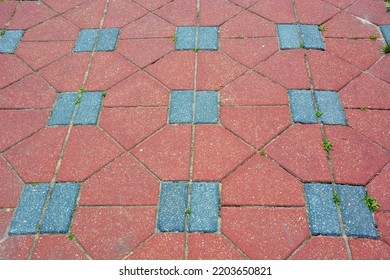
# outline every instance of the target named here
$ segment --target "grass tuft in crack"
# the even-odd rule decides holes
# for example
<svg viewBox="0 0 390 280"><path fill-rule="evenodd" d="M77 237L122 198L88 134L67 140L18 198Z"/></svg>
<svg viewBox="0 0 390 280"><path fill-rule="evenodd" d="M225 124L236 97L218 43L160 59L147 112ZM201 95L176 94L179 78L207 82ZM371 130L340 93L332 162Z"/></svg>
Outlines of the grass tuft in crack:
<svg viewBox="0 0 390 280"><path fill-rule="evenodd" d="M324 150L328 153L333 149L333 145L330 143L331 142L325 139L322 144Z"/></svg>
<svg viewBox="0 0 390 280"><path fill-rule="evenodd" d="M364 202L368 207L371 212L377 212L380 207L380 206L377 202L375 198L369 197L367 194L364 198Z"/></svg>

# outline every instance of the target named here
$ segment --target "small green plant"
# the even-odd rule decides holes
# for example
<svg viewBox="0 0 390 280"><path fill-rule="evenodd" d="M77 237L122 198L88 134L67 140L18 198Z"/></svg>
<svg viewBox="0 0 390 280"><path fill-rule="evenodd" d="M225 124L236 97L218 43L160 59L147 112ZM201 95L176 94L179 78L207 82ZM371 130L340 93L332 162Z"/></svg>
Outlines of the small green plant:
<svg viewBox="0 0 390 280"><path fill-rule="evenodd" d="M235 36L234 39L246 39L246 37L241 35L242 36Z"/></svg>
<svg viewBox="0 0 390 280"><path fill-rule="evenodd" d="M378 37L374 35L372 35L368 38L371 39L369 40L376 41Z"/></svg>
<svg viewBox="0 0 390 280"><path fill-rule="evenodd" d="M387 54L390 53L390 45L388 44L387 44L383 47L382 48L382 52L383 54Z"/></svg>
<svg viewBox="0 0 390 280"><path fill-rule="evenodd" d="M192 50L195 52L196 54L199 50L199 48L196 48Z"/></svg>
<svg viewBox="0 0 390 280"><path fill-rule="evenodd" d="M76 105L81 103L81 97L77 97L75 104L76 104Z"/></svg>
<svg viewBox="0 0 390 280"><path fill-rule="evenodd" d="M33 183L32 186L35 187L39 185L37 183Z"/></svg>
<svg viewBox="0 0 390 280"><path fill-rule="evenodd" d="M103 98L106 97L107 93L108 92L104 91L102 93Z"/></svg>
<svg viewBox="0 0 390 280"><path fill-rule="evenodd" d="M82 94L86 92L85 91L84 87L80 87L79 91L78 92Z"/></svg>
<svg viewBox="0 0 390 280"><path fill-rule="evenodd" d="M375 212L379 210L377 209L381 207L380 206L376 200L375 198L369 197L367 194L364 198L364 202L368 207L371 212Z"/></svg>
<svg viewBox="0 0 390 280"><path fill-rule="evenodd" d="M386 7L387 13L389 13L390 15L390 0L385 0Z"/></svg>
<svg viewBox="0 0 390 280"><path fill-rule="evenodd" d="M322 145L324 150L328 153L333 149L333 146L329 141L325 139L326 140L324 140Z"/></svg>
<svg viewBox="0 0 390 280"><path fill-rule="evenodd" d="M366 107L365 106L361 106L359 109L362 111L365 111L366 109Z"/></svg>
<svg viewBox="0 0 390 280"><path fill-rule="evenodd" d="M304 47L305 47L303 43L300 43L299 47L300 49L304 49Z"/></svg>
<svg viewBox="0 0 390 280"><path fill-rule="evenodd" d="M192 213L191 209L186 209L185 212L186 215L190 215Z"/></svg>
<svg viewBox="0 0 390 280"><path fill-rule="evenodd" d="M326 26L322 25L321 24L318 28L319 31L323 32L327 30Z"/></svg>
<svg viewBox="0 0 390 280"><path fill-rule="evenodd" d="M324 114L320 111L316 111L316 116L318 117L320 117Z"/></svg>
<svg viewBox="0 0 390 280"><path fill-rule="evenodd" d="M4 30L3 29L0 33L0 36L3 36L4 35L6 31Z"/></svg>
<svg viewBox="0 0 390 280"><path fill-rule="evenodd" d="M358 40L360 38L356 36L355 36L350 38L353 40Z"/></svg>
<svg viewBox="0 0 390 280"><path fill-rule="evenodd" d="M259 154L264 157L268 157L267 153L261 150L260 152L259 150Z"/></svg>
<svg viewBox="0 0 390 280"><path fill-rule="evenodd" d="M176 34L172 37L172 40L175 44L177 41L177 35Z"/></svg>
<svg viewBox="0 0 390 280"><path fill-rule="evenodd" d="M74 238L75 237L73 233L69 233L68 235L68 239L72 241Z"/></svg>
<svg viewBox="0 0 390 280"><path fill-rule="evenodd" d="M333 195L333 202L338 206L340 206L341 202L341 200L338 194L337 193Z"/></svg>

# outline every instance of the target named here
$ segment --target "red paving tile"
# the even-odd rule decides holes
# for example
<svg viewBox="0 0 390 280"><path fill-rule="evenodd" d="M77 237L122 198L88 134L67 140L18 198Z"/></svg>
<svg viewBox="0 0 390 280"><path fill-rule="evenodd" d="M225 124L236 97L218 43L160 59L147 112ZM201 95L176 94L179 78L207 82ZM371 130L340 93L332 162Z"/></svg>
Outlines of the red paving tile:
<svg viewBox="0 0 390 280"><path fill-rule="evenodd" d="M3 158L0 158L0 195L2 198L0 202L0 208L16 208L23 188L23 184ZM0 239L3 234L0 229Z"/></svg>
<svg viewBox="0 0 390 280"><path fill-rule="evenodd" d="M8 2L4 2L1 4L2 9L0 15L0 29L3 29L6 25L11 19L15 11L18 4L18 2L12 2L6 1Z"/></svg>
<svg viewBox="0 0 390 280"><path fill-rule="evenodd" d="M367 20L375 24L380 25L385 25L390 24L390 17L386 11L386 7L384 1L376 0L377 1L367 0L359 0L347 9L347 12L351 13L357 16Z"/></svg>
<svg viewBox="0 0 390 280"><path fill-rule="evenodd" d="M241 260L245 257L235 249L223 236L215 234L190 234L188 242L188 259L191 260Z"/></svg>
<svg viewBox="0 0 390 280"><path fill-rule="evenodd" d="M180 260L184 259L185 241L185 234L155 234L144 244L130 255L128 259L135 260Z"/></svg>
<svg viewBox="0 0 390 280"><path fill-rule="evenodd" d="M375 213L375 218L381 240L382 240L390 244L390 213Z"/></svg>
<svg viewBox="0 0 390 280"><path fill-rule="evenodd" d="M100 126L122 145L127 149L130 149L165 125L167 121L167 108L103 108L100 119Z"/></svg>
<svg viewBox="0 0 390 280"><path fill-rule="evenodd" d="M288 105L287 90L268 79L254 72L249 71L244 75L235 80L233 83L225 87L220 93L221 105L224 106L229 106L274 105Z"/></svg>
<svg viewBox="0 0 390 280"><path fill-rule="evenodd" d="M146 10L132 2L125 0L110 0L107 11L105 17L103 27L106 28L119 28L133 21L138 19L146 14L147 14L147 10Z"/></svg>
<svg viewBox="0 0 390 280"><path fill-rule="evenodd" d="M389 164L384 168L382 169L381 173L380 173L368 184L367 189L368 194L373 197L377 199L377 202L381 205L380 210L385 211L390 211L390 197L389 186L388 182L390 181L390 164Z"/></svg>
<svg viewBox="0 0 390 280"><path fill-rule="evenodd" d="M30 69L18 59L15 56L11 55L6 55L2 54L1 56L0 65L0 73L1 71L2 75L0 78L0 89L5 87L31 73Z"/></svg>
<svg viewBox="0 0 390 280"><path fill-rule="evenodd" d="M106 5L106 1L93 1L90 0L77 7L63 14L63 16L81 29L99 28L101 19L103 16Z"/></svg>
<svg viewBox="0 0 390 280"><path fill-rule="evenodd" d="M390 83L390 74L388 70L388 66L390 62L390 57L389 55L385 55L375 64L369 69L369 72L376 76L377 77L387 82L388 83Z"/></svg>
<svg viewBox="0 0 390 280"><path fill-rule="evenodd" d="M30 75L1 90L0 91L0 108L14 109L19 108L51 108L55 101L56 97L55 91L51 88L49 84L42 79L37 75Z"/></svg>
<svg viewBox="0 0 390 280"><path fill-rule="evenodd" d="M170 91L164 86L159 82L143 72L138 72L129 78L119 83L110 89L104 101L104 106L167 106L169 102L169 97Z"/></svg>
<svg viewBox="0 0 390 280"><path fill-rule="evenodd" d="M11 29L16 29L23 30L27 29L48 19L56 15L56 13L44 5L37 5L36 3L26 2L21 2L16 10L16 11L8 28Z"/></svg>
<svg viewBox="0 0 390 280"><path fill-rule="evenodd" d="M93 259L122 259L149 237L153 234L155 225L156 213L155 208L83 208L76 210L74 223L72 229L76 239L80 244Z"/></svg>
<svg viewBox="0 0 390 280"><path fill-rule="evenodd" d="M40 71L40 75L49 83L59 92L76 92L82 87L84 78L84 74L87 69L90 57L90 54L85 53L81 54L71 54L44 68Z"/></svg>
<svg viewBox="0 0 390 280"><path fill-rule="evenodd" d="M373 177L378 172L390 161L390 153L361 134L350 128L339 126L326 126L325 131L327 139L332 143L333 149L330 153L333 164L333 170L336 183L354 185L366 185Z"/></svg>
<svg viewBox="0 0 390 280"><path fill-rule="evenodd" d="M170 2L155 12L155 14L176 26L196 26L197 16L197 0L175 0Z"/></svg>
<svg viewBox="0 0 390 280"><path fill-rule="evenodd" d="M280 51L263 63L256 67L256 71L262 74L279 83L283 86L289 89L306 89L310 88L308 76L303 51L299 50L287 50L283 51Z"/></svg>
<svg viewBox="0 0 390 280"><path fill-rule="evenodd" d="M0 238L1 240L6 233L11 222L13 216L13 212L9 211L11 212L1 211L0 214ZM0 249L1 247L2 246L0 242ZM1 161L0 164L2 164ZM0 206L0 207L4 207L2 206Z"/></svg>
<svg viewBox="0 0 390 280"><path fill-rule="evenodd" d="M25 183L45 183L50 182L54 175L55 170L61 151L67 131L66 127L61 127L59 128L46 128L29 138L23 141L5 153L5 158L9 161L16 171L21 177Z"/></svg>
<svg viewBox="0 0 390 280"><path fill-rule="evenodd" d="M390 260L390 246L384 242L380 240L364 239L350 239L349 242L353 259L358 260Z"/></svg>
<svg viewBox="0 0 390 280"><path fill-rule="evenodd" d="M43 2L55 10L59 13L62 13L66 11L84 3L88 1L89 0L69 0L65 1L51 0L42 0Z"/></svg>
<svg viewBox="0 0 390 280"><path fill-rule="evenodd" d="M167 126L147 140L135 148L132 153L153 172L162 180L171 181L188 180L189 178L190 159L191 147L191 126L187 125L180 125L176 126Z"/></svg>
<svg viewBox="0 0 390 280"><path fill-rule="evenodd" d="M390 85L387 83L369 74L364 73L351 82L339 92L340 99L344 107L349 108L362 108L360 107L379 109L390 109Z"/></svg>
<svg viewBox="0 0 390 280"><path fill-rule="evenodd" d="M220 39L220 47L221 51L238 61L248 68L252 68L256 66L256 65L270 57L273 54L279 50L277 38L271 37L273 38L256 38L234 39Z"/></svg>
<svg viewBox="0 0 390 280"><path fill-rule="evenodd" d="M174 50L174 41L170 38L151 38L149 39L133 39L119 40L117 48L117 51L123 55L136 65L142 68L150 64L155 62L162 57L166 55Z"/></svg>
<svg viewBox="0 0 390 280"><path fill-rule="evenodd" d="M311 239L291 257L291 259L296 260L347 260L348 258L346 246L345 241L341 238L312 237Z"/></svg>
<svg viewBox="0 0 390 280"><path fill-rule="evenodd" d="M322 143L323 141L320 128L318 125L293 125L267 146L265 152L273 159L293 174L305 182L330 182L330 174L328 169L328 165L325 152L322 147Z"/></svg>
<svg viewBox="0 0 390 280"><path fill-rule="evenodd" d="M228 108L221 108L221 124L257 149L261 148L277 136L291 124L290 109L286 106L282 107L250 107Z"/></svg>
<svg viewBox="0 0 390 280"><path fill-rule="evenodd" d="M155 206L158 204L159 182L139 163L135 159L129 155L124 155L110 164L85 182L81 190L79 205L95 206L99 205L108 206L115 206L148 205Z"/></svg>
<svg viewBox="0 0 390 280"><path fill-rule="evenodd" d="M63 182L78 182L83 181L96 172L120 154L122 149L118 146L107 136L99 129L97 127L89 126L74 127L70 135L62 161L60 170L58 174L57 180Z"/></svg>
<svg viewBox="0 0 390 280"><path fill-rule="evenodd" d="M258 3L251 7L250 10L259 15L269 20L279 24L288 23L295 23L296 21L293 5L291 0L282 0L278 1L268 0L259 0Z"/></svg>
<svg viewBox="0 0 390 280"><path fill-rule="evenodd" d="M34 236L18 236L16 237L10 237L5 240L1 243L0 244L0 260L27 260L29 256L33 243L34 239Z"/></svg>
<svg viewBox="0 0 390 280"><path fill-rule="evenodd" d="M75 242L69 240L68 235L44 235L39 237L32 257L33 260L83 260L88 259L79 248Z"/></svg>
<svg viewBox="0 0 390 280"><path fill-rule="evenodd" d="M274 208L228 208L222 207L222 233L244 252L250 259L286 259L296 250L309 234L308 222L306 218L306 212L304 209Z"/></svg>
<svg viewBox="0 0 390 280"><path fill-rule="evenodd" d="M311 24L320 25L327 21L340 12L341 10L327 3L320 0L296 0L295 2L300 24Z"/></svg>
<svg viewBox="0 0 390 280"><path fill-rule="evenodd" d="M256 155L234 172L222 182L222 205L235 205L240 206L244 205L259 206L305 206L302 184L295 178L269 159L260 155Z"/></svg>
<svg viewBox="0 0 390 280"><path fill-rule="evenodd" d="M244 161L251 156L254 152L251 148L235 136L219 126L198 126L195 130L195 145L193 169L193 179L196 181L219 181L238 166Z"/></svg>
<svg viewBox="0 0 390 280"><path fill-rule="evenodd" d="M202 0L200 3L200 14L199 18L200 26L219 26L235 15L242 11L242 8L238 7L227 0Z"/></svg>

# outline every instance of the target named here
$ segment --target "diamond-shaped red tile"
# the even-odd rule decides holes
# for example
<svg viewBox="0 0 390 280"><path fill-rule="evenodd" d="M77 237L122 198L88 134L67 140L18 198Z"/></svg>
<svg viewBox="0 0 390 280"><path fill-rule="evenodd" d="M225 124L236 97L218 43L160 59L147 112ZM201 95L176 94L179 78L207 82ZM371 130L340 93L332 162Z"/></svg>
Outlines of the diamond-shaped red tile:
<svg viewBox="0 0 390 280"><path fill-rule="evenodd" d="M10 162L17 172L22 178L25 183L50 182L54 175L55 170L63 145L66 134L68 129L64 127L57 128L46 128L12 148L5 154L5 158Z"/></svg>
<svg viewBox="0 0 390 280"><path fill-rule="evenodd" d="M197 19L197 0L175 0L170 2L155 12L155 14L176 26L195 26Z"/></svg>
<svg viewBox="0 0 390 280"><path fill-rule="evenodd" d="M148 0L133 0L133 2L135 2L151 11L155 10L156 9L161 7L167 3L173 1L171 0L156 0L152 1Z"/></svg>
<svg viewBox="0 0 390 280"><path fill-rule="evenodd" d="M369 74L364 73L351 82L344 88L339 92L340 99L344 106L344 107L355 108L365 107L367 108L390 109L390 85L387 83Z"/></svg>
<svg viewBox="0 0 390 280"><path fill-rule="evenodd" d="M258 149L262 147L274 138L291 124L290 109L286 106L284 107L252 107L230 108L221 108L221 123L228 129Z"/></svg>
<svg viewBox="0 0 390 280"><path fill-rule="evenodd" d="M117 53L113 53L95 53L85 87L86 90L91 91L103 91L111 87L137 71L136 67L129 62Z"/></svg>
<svg viewBox="0 0 390 280"><path fill-rule="evenodd" d="M146 10L132 2L125 0L111 0L108 5L108 9L105 16L103 27L106 28L122 27L127 24L145 15L147 12Z"/></svg>
<svg viewBox="0 0 390 280"><path fill-rule="evenodd" d="M389 244L390 240L390 213L376 213L375 216L375 218L381 239Z"/></svg>
<svg viewBox="0 0 390 280"><path fill-rule="evenodd" d="M224 88L220 93L221 105L224 106L238 106L261 105L288 105L287 92L284 88L272 81L254 72L250 71L236 80L231 84Z"/></svg>
<svg viewBox="0 0 390 280"><path fill-rule="evenodd" d="M326 44L327 51L331 52L335 54L350 63L358 67L363 70L367 69L381 58L381 54L379 51L383 44L381 41L363 40L339 39L328 38Z"/></svg>
<svg viewBox="0 0 390 280"><path fill-rule="evenodd" d="M174 42L169 38L151 38L147 39L133 39L119 40L118 44L117 51L126 57L132 62L138 66L142 68L156 61L170 52L174 50Z"/></svg>
<svg viewBox="0 0 390 280"><path fill-rule="evenodd" d="M68 10L84 3L88 1L89 0L69 0L65 1L51 0L42 0L43 2L58 12L58 13L62 13Z"/></svg>
<svg viewBox="0 0 390 280"><path fill-rule="evenodd" d="M131 107L129 108L103 108L100 119L100 126L122 145L128 150L164 126L167 121L167 108L137 108Z"/></svg>
<svg viewBox="0 0 390 280"><path fill-rule="evenodd" d="M36 71L70 53L74 46L74 42L68 41L58 41L54 42L21 42L16 51L16 54L34 70Z"/></svg>
<svg viewBox="0 0 390 280"><path fill-rule="evenodd" d="M190 234L188 241L188 259L191 260L240 260L244 259L243 255L238 252L228 240L224 237L220 235L214 234Z"/></svg>
<svg viewBox="0 0 390 280"><path fill-rule="evenodd" d="M130 155L124 155L110 164L85 182L81 190L79 205L90 205L94 206L99 205L111 205L115 206L124 205L158 205L159 182L139 163Z"/></svg>
<svg viewBox="0 0 390 280"><path fill-rule="evenodd" d="M375 142L383 146L385 149L390 150L390 121L390 110L370 110L364 111L357 109L354 110L346 110L346 114L349 126L360 132Z"/></svg>
<svg viewBox="0 0 390 280"><path fill-rule="evenodd" d="M31 28L26 31L23 37L22 41L63 41L70 40L74 41L77 39L79 32L79 28L67 20L60 16L57 16Z"/></svg>
<svg viewBox="0 0 390 280"><path fill-rule="evenodd" d="M385 211L390 211L390 187L388 183L389 181L390 183L390 164L389 164L384 168L382 169L381 173L380 173L371 181L367 187L368 194L372 197L374 197L380 205L380 210Z"/></svg>
<svg viewBox="0 0 390 280"><path fill-rule="evenodd" d="M47 119L49 115L49 112L45 110L0 110L0 135L3 135L0 139L0 152L4 151L23 139L31 135L45 126Z"/></svg>
<svg viewBox="0 0 390 280"><path fill-rule="evenodd" d="M157 16L152 14L149 14L129 24L122 28L120 35L121 39L138 38L144 38L142 39L151 38L158 38L167 37L172 38L175 33L175 26Z"/></svg>
<svg viewBox="0 0 390 280"><path fill-rule="evenodd" d="M256 38L234 39L220 39L221 50L226 54L237 60L245 66L251 68L270 57L273 54L279 50L278 42L276 36L271 38Z"/></svg>
<svg viewBox="0 0 390 280"><path fill-rule="evenodd" d="M0 17L0 29L4 29L4 28L9 21L11 20L16 8L19 3L15 1L9 2L11 1L7 1L2 3Z"/></svg>
<svg viewBox="0 0 390 280"><path fill-rule="evenodd" d="M81 29L94 28L100 28L100 22L104 14L106 3L105 1L95 1L91 0L79 6L77 6L73 9L63 14L63 16Z"/></svg>
<svg viewBox="0 0 390 280"><path fill-rule="evenodd" d="M137 260L184 260L185 240L185 234L155 234L144 244L134 252L130 255L128 259Z"/></svg>
<svg viewBox="0 0 390 280"><path fill-rule="evenodd" d="M77 92L83 84L84 76L89 62L90 54L84 53L79 54L71 54L44 68L40 72L43 78L47 81L59 92Z"/></svg>
<svg viewBox="0 0 390 280"><path fill-rule="evenodd" d="M132 153L162 180L169 181L188 180L189 178L190 163L191 143L191 126L187 125L180 125L176 126L167 126L140 145L135 148Z"/></svg>
<svg viewBox="0 0 390 280"><path fill-rule="evenodd" d="M295 178L269 159L260 155L256 155L234 172L222 182L222 205L235 205L239 206L243 205L264 206L305 206L304 197L302 184Z"/></svg>
<svg viewBox="0 0 390 280"><path fill-rule="evenodd" d="M219 52L201 52L198 56L197 86L197 90L219 90L239 76L243 74L247 68L238 63L227 56Z"/></svg>
<svg viewBox="0 0 390 280"><path fill-rule="evenodd" d="M351 250L352 258L355 260L390 260L390 246L386 243L380 240L364 239L350 239L349 242Z"/></svg>
<svg viewBox="0 0 390 280"><path fill-rule="evenodd" d="M27 260L29 256L31 248L32 248L34 240L34 236L19 236L15 237L12 237L7 239L0 244L0 259L3 260Z"/></svg>
<svg viewBox="0 0 390 280"><path fill-rule="evenodd" d="M296 260L340 260L342 259L347 260L348 258L346 246L345 241L341 238L312 237L303 247L299 249L299 251L294 254L291 259Z"/></svg>
<svg viewBox="0 0 390 280"><path fill-rule="evenodd" d="M322 145L323 141L320 128L318 125L293 125L270 144L264 151L281 165L299 178L305 182L330 182L330 175L325 151L323 150Z"/></svg>
<svg viewBox="0 0 390 280"><path fill-rule="evenodd" d="M323 0L323 1L331 4L342 9L344 9L346 8L355 2L357 1L355 0Z"/></svg>
<svg viewBox="0 0 390 280"><path fill-rule="evenodd" d="M199 20L201 26L218 26L237 14L243 9L237 6L226 0L202 0L200 3L200 11Z"/></svg>
<svg viewBox="0 0 390 280"><path fill-rule="evenodd" d="M168 87L173 90L193 90L194 86L195 57L195 53L191 51L187 52L174 52L170 54L162 59L146 68L146 71L156 78Z"/></svg>
<svg viewBox="0 0 390 280"><path fill-rule="evenodd" d="M306 238L309 234L308 222L306 218L306 212L304 209L290 208L230 208L222 207L222 232L228 238L250 258L259 260L262 259L285 259L291 255Z"/></svg>
<svg viewBox="0 0 390 280"><path fill-rule="evenodd" d="M104 102L104 106L167 106L169 102L169 97L170 91L158 81L143 72L138 72L129 78L119 83L113 87L109 90Z"/></svg>
<svg viewBox="0 0 390 280"><path fill-rule="evenodd" d="M334 176L336 183L354 185L366 185L372 177L384 167L386 163L390 161L390 153L361 134L348 127L336 126L326 126L325 129L327 139L332 143L333 149L330 153L332 159Z"/></svg>
<svg viewBox="0 0 390 280"><path fill-rule="evenodd" d="M156 208L79 208L76 212L72 231L80 244L93 259L122 259L151 235L152 235L154 230L156 217Z"/></svg>
<svg viewBox="0 0 390 280"><path fill-rule="evenodd" d="M239 139L226 130L219 126L198 126L195 131L195 151L193 173L193 177L195 181L219 181L246 159L250 157L254 152L252 149Z"/></svg>
<svg viewBox="0 0 390 280"><path fill-rule="evenodd" d="M308 51L307 56L308 56L309 64L310 69L314 87L315 89L324 90L332 90L337 91L339 90L361 73L361 71L357 68L337 57L326 52Z"/></svg>
<svg viewBox="0 0 390 280"><path fill-rule="evenodd" d="M58 175L57 180L63 182L77 182L85 180L91 175L99 170L121 153L121 149L107 136L102 131L96 127L89 126L77 127L77 126L73 128L69 138L64 156L62 160L61 167Z"/></svg>
<svg viewBox="0 0 390 280"><path fill-rule="evenodd" d="M340 12L340 10L332 5L331 5L320 0L296 0L295 2L300 24L311 24L320 25L322 24Z"/></svg>
<svg viewBox="0 0 390 280"><path fill-rule="evenodd" d="M330 20L323 24L327 30L321 33L326 37L345 38L368 38L373 35L379 37L381 36L376 26L366 21L364 21L354 16L347 13L342 12L334 17Z"/></svg>
<svg viewBox="0 0 390 280"><path fill-rule="evenodd" d="M79 248L75 242L69 240L69 238L65 235L44 235L39 237L33 254L31 259L38 260L83 260L88 259Z"/></svg>
<svg viewBox="0 0 390 280"><path fill-rule="evenodd" d="M377 77L387 82L388 83L390 83L390 73L388 70L388 66L390 62L390 57L389 55L385 55L374 65L368 71Z"/></svg>
<svg viewBox="0 0 390 280"><path fill-rule="evenodd" d="M385 25L390 24L390 19L389 15L386 11L385 1L378 0L372 1L374 0L359 0L347 9L348 12L367 20L377 25Z"/></svg>
<svg viewBox="0 0 390 280"><path fill-rule="evenodd" d="M276 36L276 25L256 15L249 12L243 12L231 19L225 23L220 27L220 37L243 37L263 37Z"/></svg>
<svg viewBox="0 0 390 280"><path fill-rule="evenodd" d="M0 65L0 73L2 74L0 77L0 88L3 88L8 85L22 78L30 73L31 73L30 69L18 59L15 56L11 55L6 55L2 54L1 56Z"/></svg>
<svg viewBox="0 0 390 280"><path fill-rule="evenodd" d="M23 182L19 179L11 168L6 162L3 158L0 158L0 197L2 198L0 202L0 208L16 208L23 188ZM0 239L3 233L2 230L0 230ZM12 212L11 215L12 217Z"/></svg>
<svg viewBox="0 0 390 280"><path fill-rule="evenodd" d="M306 89L310 88L308 76L305 62L304 58L304 54L302 50L287 50L283 51L280 51L263 63L256 67L257 71L284 86L288 89Z"/></svg>
<svg viewBox="0 0 390 280"><path fill-rule="evenodd" d="M245 8L248 8L257 2L259 0L228 0L231 2L241 6Z"/></svg>
<svg viewBox="0 0 390 280"><path fill-rule="evenodd" d="M17 82L1 90L0 91L0 108L51 108L56 98L56 94L54 90L42 79L36 75L30 75Z"/></svg>
<svg viewBox="0 0 390 280"><path fill-rule="evenodd" d="M262 17L263 17L276 23L294 23L296 22L294 10L291 0L281 0L277 1L271 0L261 0L249 9Z"/></svg>
<svg viewBox="0 0 390 280"><path fill-rule="evenodd" d="M57 14L46 6L38 4L33 2L21 2L16 10L8 29L17 29L22 30L27 29L52 17Z"/></svg>

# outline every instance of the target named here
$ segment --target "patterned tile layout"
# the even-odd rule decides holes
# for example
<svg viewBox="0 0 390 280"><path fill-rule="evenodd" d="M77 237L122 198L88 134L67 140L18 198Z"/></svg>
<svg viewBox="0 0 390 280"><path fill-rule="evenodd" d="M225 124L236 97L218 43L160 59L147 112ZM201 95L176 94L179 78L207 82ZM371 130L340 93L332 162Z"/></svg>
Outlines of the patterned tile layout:
<svg viewBox="0 0 390 280"><path fill-rule="evenodd" d="M218 34L218 27L177 27L176 32L175 38L176 44L176 50L218 50L219 45Z"/></svg>
<svg viewBox="0 0 390 280"><path fill-rule="evenodd" d="M73 51L76 52L92 52L96 44L95 51L100 52L105 52L114 51L116 46L117 41L119 34L119 29L115 28L110 29L82 29L80 32Z"/></svg>
<svg viewBox="0 0 390 280"><path fill-rule="evenodd" d="M277 27L280 49L284 50L305 48L303 49L325 50L325 48L322 36L318 26L316 25L306 25L284 24L278 24Z"/></svg>
<svg viewBox="0 0 390 280"><path fill-rule="evenodd" d="M13 54L15 51L24 33L24 31L20 30L12 30L8 31L3 31L1 35L0 36L0 54Z"/></svg>

